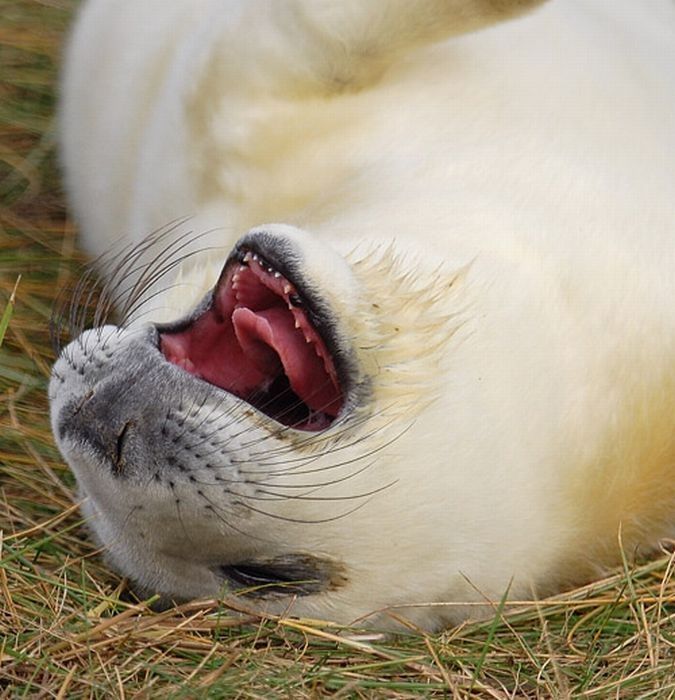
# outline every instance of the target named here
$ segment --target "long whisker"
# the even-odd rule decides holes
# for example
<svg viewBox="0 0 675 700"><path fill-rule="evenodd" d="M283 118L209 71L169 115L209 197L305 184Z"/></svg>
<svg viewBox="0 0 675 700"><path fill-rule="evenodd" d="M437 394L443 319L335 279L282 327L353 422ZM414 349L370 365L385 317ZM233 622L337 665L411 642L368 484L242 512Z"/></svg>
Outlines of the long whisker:
<svg viewBox="0 0 675 700"><path fill-rule="evenodd" d="M248 509L258 514L280 521L299 524L320 524L337 521L355 513L369 503L369 499L338 515L325 518L311 519L293 518L272 513L254 507L247 503L245 504Z"/></svg>

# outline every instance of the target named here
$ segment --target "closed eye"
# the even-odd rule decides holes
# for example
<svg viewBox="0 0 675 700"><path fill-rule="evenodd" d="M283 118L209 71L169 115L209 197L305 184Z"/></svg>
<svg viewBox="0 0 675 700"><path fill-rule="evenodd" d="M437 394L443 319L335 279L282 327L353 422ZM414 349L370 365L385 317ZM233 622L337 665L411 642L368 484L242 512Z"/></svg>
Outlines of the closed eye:
<svg viewBox="0 0 675 700"><path fill-rule="evenodd" d="M240 591L246 595L257 597L263 597L269 595L289 595L304 596L338 588L346 582L344 568L339 562L306 554L287 554L267 560L245 562L218 566L216 572L232 591Z"/></svg>

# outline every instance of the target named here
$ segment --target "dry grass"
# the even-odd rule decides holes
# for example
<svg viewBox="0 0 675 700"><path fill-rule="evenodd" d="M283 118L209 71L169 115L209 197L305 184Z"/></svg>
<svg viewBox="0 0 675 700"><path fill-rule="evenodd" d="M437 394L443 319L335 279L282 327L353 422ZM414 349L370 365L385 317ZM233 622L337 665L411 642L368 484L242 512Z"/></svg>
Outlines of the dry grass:
<svg viewBox="0 0 675 700"><path fill-rule="evenodd" d="M537 698L562 697L617 698L674 698L675 592L672 556L625 570L599 584L539 603L497 606L495 620L461 627L436 636L413 635L387 639L308 621L259 618L219 607L216 601L195 603L158 614L124 596L125 584L107 570L87 538L73 500L73 480L53 446L49 429L45 387L52 358L46 329L56 289L75 275L80 264L74 251L73 232L65 217L54 159L52 125L54 76L61 38L72 8L72 0L0 0L0 318L19 276L16 303L0 353L0 697L188 697L380 697Z"/></svg>

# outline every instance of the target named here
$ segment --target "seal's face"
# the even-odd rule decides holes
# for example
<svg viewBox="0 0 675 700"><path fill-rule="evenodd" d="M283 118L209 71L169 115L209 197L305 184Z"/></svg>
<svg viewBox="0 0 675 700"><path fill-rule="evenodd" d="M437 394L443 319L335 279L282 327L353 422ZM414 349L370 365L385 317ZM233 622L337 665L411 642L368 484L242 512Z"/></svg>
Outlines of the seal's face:
<svg viewBox="0 0 675 700"><path fill-rule="evenodd" d="M364 548L379 547L380 531L359 521L358 513L384 498L396 484L391 455L381 464L377 453L408 428L415 414L409 402L423 403L415 391L416 358L410 359L403 389L394 373L389 389L368 370L377 362L391 362L396 333L388 341L382 318L369 301L367 261L352 266L299 231L284 226L245 235L230 254L213 288L182 318L172 323L106 325L86 331L64 349L54 368L51 387L53 429L60 447L76 474L93 530L114 566L133 579L141 590L179 599L239 591L274 609L284 609L294 597L310 601L298 609L333 615L341 608L366 612L378 574L362 557ZM427 315L411 327L443 336L445 327L428 301ZM397 322L384 302L387 324ZM425 365L433 364L433 355L425 354ZM365 601L355 607L354 592ZM416 292L424 307L425 290Z"/></svg>

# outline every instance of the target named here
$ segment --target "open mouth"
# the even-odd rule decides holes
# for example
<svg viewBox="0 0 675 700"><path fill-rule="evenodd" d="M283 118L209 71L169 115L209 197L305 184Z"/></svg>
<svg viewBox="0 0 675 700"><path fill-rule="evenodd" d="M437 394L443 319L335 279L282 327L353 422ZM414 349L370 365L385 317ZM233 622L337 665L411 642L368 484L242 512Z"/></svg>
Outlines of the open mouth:
<svg viewBox="0 0 675 700"><path fill-rule="evenodd" d="M213 293L211 303L203 313L174 330L160 330L160 348L166 359L194 376L237 396L279 423L299 430L318 431L330 426L344 406L344 392L338 377L335 360L318 328L323 321L298 290L297 285L260 255L252 250L240 249L227 265Z"/></svg>

